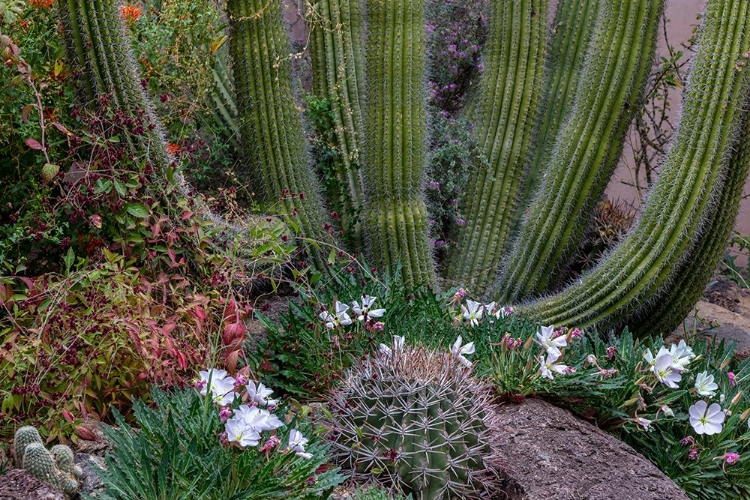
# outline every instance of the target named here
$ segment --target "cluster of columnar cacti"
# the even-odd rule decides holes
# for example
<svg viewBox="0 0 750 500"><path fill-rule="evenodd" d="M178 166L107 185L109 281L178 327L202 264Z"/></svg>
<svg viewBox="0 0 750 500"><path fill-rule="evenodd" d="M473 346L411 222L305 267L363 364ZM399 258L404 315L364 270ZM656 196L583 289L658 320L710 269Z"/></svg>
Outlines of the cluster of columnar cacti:
<svg viewBox="0 0 750 500"><path fill-rule="evenodd" d="M81 478L82 470L74 464L72 450L67 445L55 445L50 451L46 449L36 428L29 425L16 430L13 446L13 451L17 467L27 470L33 476L59 490L69 497L75 496L79 489L79 484L77 478Z"/></svg>
<svg viewBox="0 0 750 500"><path fill-rule="evenodd" d="M533 297L550 292L577 246L582 232L622 150L625 130L643 103L643 90L655 52L656 27L663 10L663 0L561 0L548 42L546 0L490 1L490 38L485 50L485 70L465 109L490 167L474 173L460 208L467 222L455 243L445 277L503 302L529 301L520 309L546 323L610 327L647 321L668 331L705 284L710 270L696 270L695 265L716 263L731 225L746 170L747 122L739 122L748 88L744 55L750 46L748 7L745 0L708 0L681 123L659 178L632 232L598 266L566 290L537 300ZM436 280L427 237L428 219L421 192L426 156L425 0L313 0L309 9L315 92L331 103L337 148L341 152L336 177L346 188L346 213L361 215L344 223L356 233L354 248L365 247L372 264L389 269L401 262L407 282L435 285ZM291 48L282 21L282 0L233 0L228 3L231 29L230 42L241 132L248 170L270 204L281 199L284 213L297 214L296 225L308 240L324 240L331 225L320 199L304 141L304 131L290 75ZM118 105L148 111L114 0L68 0L61 3L74 55L89 76L87 96L111 92ZM129 138L134 147L148 150L152 158L163 157L158 133Z"/></svg>
<svg viewBox="0 0 750 500"><path fill-rule="evenodd" d="M337 464L357 478L366 481L374 479L387 486L396 488L418 500L427 499L479 498L497 492L500 464L496 448L499 436L497 418L490 404L490 392L485 384L472 376L453 354L430 351L422 348L401 350L398 346L388 352L382 352L374 359L364 361L349 371L338 388L329 395L330 419L327 423L332 439L332 453Z"/></svg>

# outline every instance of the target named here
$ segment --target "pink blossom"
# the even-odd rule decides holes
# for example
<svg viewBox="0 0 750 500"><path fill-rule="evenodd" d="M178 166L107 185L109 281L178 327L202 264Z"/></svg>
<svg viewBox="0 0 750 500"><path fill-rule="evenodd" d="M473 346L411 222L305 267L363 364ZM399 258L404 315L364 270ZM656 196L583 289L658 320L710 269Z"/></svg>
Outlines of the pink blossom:
<svg viewBox="0 0 750 500"><path fill-rule="evenodd" d="M729 452L724 455L724 459L726 464L733 465L739 460L740 456L738 453L733 452Z"/></svg>
<svg viewBox="0 0 750 500"><path fill-rule="evenodd" d="M732 371L726 373L730 382L731 387L735 387L736 386L736 382L735 375Z"/></svg>

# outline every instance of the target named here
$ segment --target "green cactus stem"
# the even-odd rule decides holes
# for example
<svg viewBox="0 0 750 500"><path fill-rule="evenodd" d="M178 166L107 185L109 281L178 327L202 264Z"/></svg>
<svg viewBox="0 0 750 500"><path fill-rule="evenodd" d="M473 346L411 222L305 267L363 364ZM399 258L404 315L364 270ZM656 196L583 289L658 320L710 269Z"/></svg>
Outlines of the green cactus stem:
<svg viewBox="0 0 750 500"><path fill-rule="evenodd" d="M533 152L528 163L520 207L528 206L539 180L542 164L549 160L558 133L574 101L575 92L583 67L586 52L596 26L596 18L603 0L570 0L559 2L552 28L552 34L548 44L546 68L542 85L542 98L535 120L533 138ZM520 222L520 214L513 219Z"/></svg>
<svg viewBox="0 0 750 500"><path fill-rule="evenodd" d="M334 164L337 199L331 200L341 216L341 226L346 233L350 233L356 246L361 240L361 226L358 219L364 203L363 182L360 167L360 147L363 122L360 99L364 92L364 19L361 2L344 0L316 0L308 9L307 18L311 33L310 42L314 90L315 95L328 100L331 106L331 114L333 121L333 134L336 139L336 148L339 154ZM354 248L356 252L362 249Z"/></svg>
<svg viewBox="0 0 750 500"><path fill-rule="evenodd" d="M641 0L629 2L611 1L602 2L600 15L576 92L572 109L558 135L548 164L543 166L545 175L524 220L500 277L490 294L505 303L516 302L549 289L556 283L560 271L574 253L596 203L601 197L620 156L628 128L643 99L643 94L651 69L657 41L657 27L663 11L664 0Z"/></svg>
<svg viewBox="0 0 750 500"><path fill-rule="evenodd" d="M370 482L374 480L385 486L398 488L415 499L493 498L500 493L497 479L500 466L498 455L499 422L491 404L491 395L486 384L477 379L451 354L418 349L394 350L391 354L380 353L377 357L354 366L344 377L340 386L329 395L330 420L325 422L331 434L334 461L360 481Z"/></svg>
<svg viewBox="0 0 750 500"><path fill-rule="evenodd" d="M421 192L426 163L426 138L427 122L425 93L426 59L425 2L414 0L371 0L367 7L367 34L366 68L368 87L363 109L366 140L363 145L363 176L366 182L366 201L362 219L365 238L371 260L379 269L394 269L399 261L402 265L402 276L408 284L420 284L435 285L435 274L428 237L428 223L426 207Z"/></svg>
<svg viewBox="0 0 750 500"><path fill-rule="evenodd" d="M656 299L646 303L635 312L628 326L635 337L665 335L677 328L694 307L721 260L738 214L744 186L750 169L750 117L746 111L743 115L736 144L726 172L726 178L716 201L704 223L704 227L696 243L679 266L675 266L667 283L666 290L661 292ZM747 102L742 109L747 109Z"/></svg>
<svg viewBox="0 0 750 500"><path fill-rule="evenodd" d="M56 467L53 456L49 452L42 443L30 443L25 449L22 464L24 469L28 471L31 475L61 491L67 496L71 497L77 493L79 488L79 484L76 480L62 472Z"/></svg>
<svg viewBox="0 0 750 500"><path fill-rule="evenodd" d="M230 48L246 168L256 189L263 195L264 202L271 205L271 210L287 214L291 218L290 224L298 229L305 237L316 264L320 268L325 268L325 258L330 248L315 249L317 245L335 243L326 230L327 216L320 198L318 183L311 169L299 107L292 84L291 60L294 56L282 19L283 2L279 0L230 0L227 4L230 21Z"/></svg>
<svg viewBox="0 0 750 500"><path fill-rule="evenodd" d="M652 189L635 227L615 249L594 269L561 293L523 305L519 310L546 324L586 327L595 326L601 329L628 323L637 309L636 305L655 300L667 289L674 266L691 258L701 232L705 230L710 206L720 200L720 191L734 141L737 136L742 104L748 91L747 60L750 43L750 3L744 0L710 0L706 7L698 51L694 57L690 81L686 91L681 121L672 146L665 159L659 178ZM705 284L701 281L687 285L702 289ZM692 288L681 293L694 294Z"/></svg>
<svg viewBox="0 0 750 500"><path fill-rule="evenodd" d="M15 463L17 467L22 467L22 462L26 447L30 444L35 443L44 444L36 428L32 426L24 426L17 430L14 436L13 451Z"/></svg>
<svg viewBox="0 0 750 500"><path fill-rule="evenodd" d="M74 455L72 450L68 445L59 444L54 446L50 449L50 453L53 457L58 469L63 472L79 478L82 476L82 469L74 463Z"/></svg>
<svg viewBox="0 0 750 500"><path fill-rule="evenodd" d="M490 168L477 170L470 176L466 193L462 198L460 211L466 222L460 229L456 246L457 251L452 254L446 278L454 282L460 282L476 293L482 292L491 282L498 269L502 253L507 245L522 183L523 165L530 151L533 121L539 101L546 49L548 0L524 0L515 1L491 2L489 22L490 27L485 68L478 91L469 104L467 116L474 123L477 142L488 160Z"/></svg>

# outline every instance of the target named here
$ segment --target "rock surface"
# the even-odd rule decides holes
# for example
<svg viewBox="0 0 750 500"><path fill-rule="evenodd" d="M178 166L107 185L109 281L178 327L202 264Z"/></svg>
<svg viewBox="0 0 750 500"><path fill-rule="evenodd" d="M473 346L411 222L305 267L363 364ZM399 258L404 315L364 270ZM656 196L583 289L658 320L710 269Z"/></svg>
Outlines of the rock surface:
<svg viewBox="0 0 750 500"><path fill-rule="evenodd" d="M103 459L95 455L84 453L77 453L74 458L75 464L81 467L83 474L79 481L81 485L80 493L92 493L102 488L103 487L103 483L96 472L96 468L105 469L105 464Z"/></svg>
<svg viewBox="0 0 750 500"><path fill-rule="evenodd" d="M689 335L697 332L702 335L715 336L717 340L734 341L738 342L736 354L744 358L750 356L750 289L740 289L735 282L724 280L718 280L711 283L704 292L704 298L700 300L696 306L696 313L689 316L685 321L670 337L668 341L672 342L685 336L685 327Z"/></svg>
<svg viewBox="0 0 750 500"><path fill-rule="evenodd" d="M66 500L63 494L32 476L26 470L20 469L15 469L0 477L0 500Z"/></svg>
<svg viewBox="0 0 750 500"><path fill-rule="evenodd" d="M508 500L688 500L686 494L654 465L627 445L590 424L575 417L569 412L537 399L528 399L521 404L502 405L499 410L507 434L500 450L508 462L511 482L519 487L509 490Z"/></svg>

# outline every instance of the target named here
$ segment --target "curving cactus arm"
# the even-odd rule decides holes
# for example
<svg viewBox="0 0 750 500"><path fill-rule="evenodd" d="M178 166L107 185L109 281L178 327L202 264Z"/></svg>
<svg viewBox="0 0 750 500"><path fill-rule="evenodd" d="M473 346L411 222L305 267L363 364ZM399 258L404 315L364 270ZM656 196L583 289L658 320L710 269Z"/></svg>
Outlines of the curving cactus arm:
<svg viewBox="0 0 750 500"><path fill-rule="evenodd" d="M624 2L614 0L602 2L598 21L576 92L572 109L559 132L548 164L543 166L545 175L528 210L505 266L490 295L505 303L516 302L547 290L556 284L556 277L576 249L592 210L603 193L620 157L626 133L635 114L641 107L642 95L649 76L656 47L658 25L664 6L664 0L643 0Z"/></svg>
<svg viewBox="0 0 750 500"><path fill-rule="evenodd" d="M739 105L748 93L748 73L746 62L750 45L750 3L743 0L710 0L707 4L698 52L694 55L691 77L686 93L682 119L671 149L666 158L659 178L651 192L636 226L615 249L593 270L559 294L524 305L519 310L530 315L545 324L595 326L604 329L629 322L638 305L657 299L660 293L667 288L675 263L686 262L693 257L696 242L704 229L711 204L719 197L742 111ZM705 286L705 282L691 284L701 289Z"/></svg>

